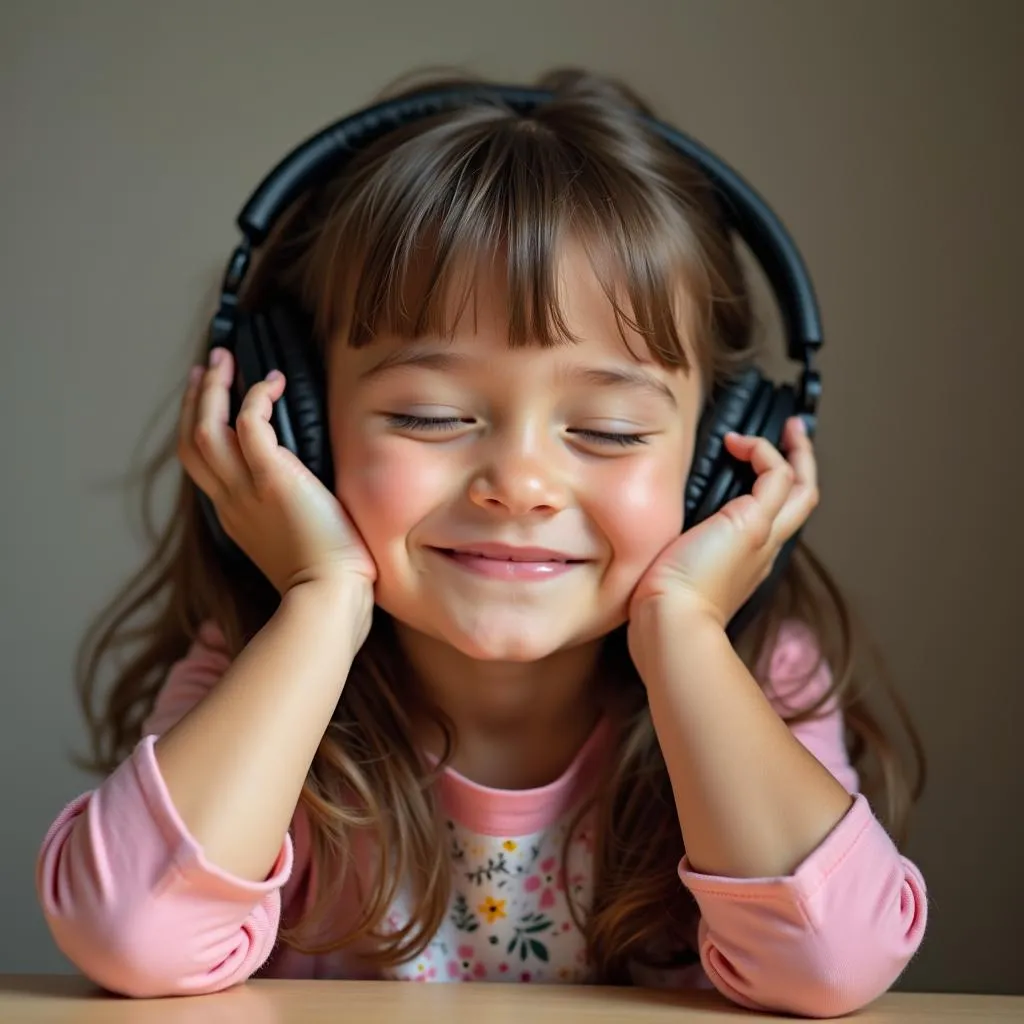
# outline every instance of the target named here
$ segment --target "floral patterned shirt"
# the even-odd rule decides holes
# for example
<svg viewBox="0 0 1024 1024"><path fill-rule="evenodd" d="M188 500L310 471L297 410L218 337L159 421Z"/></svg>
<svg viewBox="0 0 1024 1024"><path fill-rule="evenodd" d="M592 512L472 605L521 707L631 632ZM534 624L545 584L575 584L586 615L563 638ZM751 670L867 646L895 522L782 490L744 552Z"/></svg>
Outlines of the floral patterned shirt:
<svg viewBox="0 0 1024 1024"><path fill-rule="evenodd" d="M578 803L585 795L583 783L593 775L594 761L604 748L608 730L603 722L561 778L551 786L531 791L495 791L477 785L450 769L441 779L452 874L452 891L447 918L429 946L415 959L388 972L390 976L416 980L553 982L582 982L588 980L584 938L569 906L583 919L591 897L592 824L588 815L578 824L567 852L568 871L562 872L562 852ZM400 899L388 919L393 928L405 923L410 907Z"/></svg>
<svg viewBox="0 0 1024 1024"><path fill-rule="evenodd" d="M597 778L600 759L607 755L608 724L602 722L561 777L543 788L521 791L487 790L447 768L438 782L452 873L452 896L444 922L420 956L387 971L371 970L360 948L307 956L279 939L279 925L300 920L319 891L305 816L297 813L268 877L259 883L235 877L210 862L175 810L153 752L154 738L172 726L214 686L229 664L218 629L207 623L190 651L172 670L135 750L100 786L67 803L47 832L37 862L37 889L45 919L58 946L81 971L101 985L132 996L210 993L259 975L286 978L388 978L438 982L574 983L591 981L581 934L567 897L584 916L592 893L593 834L586 818L569 839L568 868L560 871L561 853L570 823ZM928 902L918 867L900 854L864 798L846 755L842 714L827 704L820 716L789 726L797 738L854 796L852 808L790 877L734 878L699 874L682 858L677 875L695 899L694 959L670 971L634 970L637 984L684 987L712 985L739 1006L814 1016L836 1016L860 1008L891 986L923 939ZM829 671L806 628L788 623L766 664L769 696L781 712L798 688L800 704L811 702L829 687ZM358 911L359 887L345 886L330 921L340 928ZM402 893L388 912L388 926L398 928L410 915L409 899ZM362 866L372 863L368 850L356 848Z"/></svg>

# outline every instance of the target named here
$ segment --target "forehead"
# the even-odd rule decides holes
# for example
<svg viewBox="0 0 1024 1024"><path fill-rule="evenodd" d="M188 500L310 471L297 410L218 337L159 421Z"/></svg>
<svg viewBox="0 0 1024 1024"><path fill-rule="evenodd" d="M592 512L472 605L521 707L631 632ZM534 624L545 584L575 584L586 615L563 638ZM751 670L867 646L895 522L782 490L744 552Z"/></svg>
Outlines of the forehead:
<svg viewBox="0 0 1024 1024"><path fill-rule="evenodd" d="M692 323L685 290L680 284L675 315L691 369L673 368L652 357L647 341L631 322L631 307L624 287L618 290L613 304L583 245L573 239L562 245L551 290L554 301L545 335L556 339L553 345L538 338L515 348L509 342L511 316L533 317L536 311L513 309L505 262L496 257L490 263L469 268L451 280L444 301L448 332L411 337L383 330L375 333L370 343L354 348L339 337L330 344L329 360L349 386L380 377L383 371L397 366L441 369L470 369L484 363L494 372L513 372L513 367L545 367L558 376L568 374L578 382L588 375L570 371L591 369L591 383L607 383L616 374L639 381L663 382L675 392L700 387L688 325ZM415 281L406 305L414 310L429 282ZM616 315L616 303L625 316Z"/></svg>

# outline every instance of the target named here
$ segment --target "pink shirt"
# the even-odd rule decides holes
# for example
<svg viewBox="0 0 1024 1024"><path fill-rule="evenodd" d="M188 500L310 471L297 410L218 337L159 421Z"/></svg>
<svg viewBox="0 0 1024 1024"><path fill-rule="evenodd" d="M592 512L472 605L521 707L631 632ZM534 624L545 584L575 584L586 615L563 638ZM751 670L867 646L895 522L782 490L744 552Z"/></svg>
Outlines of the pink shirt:
<svg viewBox="0 0 1024 1024"><path fill-rule="evenodd" d="M37 889L45 916L58 947L92 980L112 990L135 996L210 993L253 976L288 978L387 978L436 981L588 982L583 937L567 910L567 891L585 908L591 891L592 835L585 819L572 838L567 872L558 870L559 855L573 811L585 797L607 742L608 725L600 725L559 780L536 790L504 791L483 788L449 769L439 783L453 878L449 914L423 954L393 970L373 972L360 963L358 949L317 956L305 956L275 941L281 919L292 924L312 901L316 884L305 817L297 813L268 878L258 884L235 877L209 863L170 801L153 752L154 739L187 712L216 682L228 665L216 628L207 625L185 658L173 667L134 752L100 787L71 801L48 830L37 863ZM670 970L633 969L638 985L716 988L742 1007L828 1017L857 1009L889 989L922 942L928 906L921 872L900 854L862 796L844 748L842 716L833 708L821 718L791 726L794 734L855 797L854 805L821 845L788 877L743 879L698 874L682 859L678 875L700 907L693 935L700 958ZM816 648L806 629L787 624L768 663L772 701L781 709L791 685L816 659ZM829 686L829 668L822 664L799 699L802 705ZM354 911L354 885L340 896L334 923L342 926ZM399 927L411 909L404 891L389 910L388 927Z"/></svg>

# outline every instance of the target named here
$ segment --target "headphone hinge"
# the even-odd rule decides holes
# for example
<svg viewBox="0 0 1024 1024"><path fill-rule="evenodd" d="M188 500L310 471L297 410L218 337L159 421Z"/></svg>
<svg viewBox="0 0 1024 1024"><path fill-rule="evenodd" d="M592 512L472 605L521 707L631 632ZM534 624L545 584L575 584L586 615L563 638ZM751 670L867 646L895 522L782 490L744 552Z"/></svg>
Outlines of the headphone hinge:
<svg viewBox="0 0 1024 1024"><path fill-rule="evenodd" d="M809 346L804 348L803 361L803 371L800 378L797 391L797 409L807 428L808 436L813 436L817 427L817 412L822 389L820 372L813 367L813 352Z"/></svg>
<svg viewBox="0 0 1024 1024"><path fill-rule="evenodd" d="M238 291L249 267L252 250L248 239L244 239L235 249L230 258L224 275L217 309L210 321L209 342L210 347L226 343L234 330L238 303Z"/></svg>

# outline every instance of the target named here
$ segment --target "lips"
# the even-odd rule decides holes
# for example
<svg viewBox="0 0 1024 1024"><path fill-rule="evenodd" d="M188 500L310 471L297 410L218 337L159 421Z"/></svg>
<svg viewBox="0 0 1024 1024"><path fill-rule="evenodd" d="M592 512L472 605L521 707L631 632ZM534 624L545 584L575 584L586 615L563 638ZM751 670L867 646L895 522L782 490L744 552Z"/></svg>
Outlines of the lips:
<svg viewBox="0 0 1024 1024"><path fill-rule="evenodd" d="M547 563L576 564L587 560L564 552L538 547L518 547L506 545L485 543L476 545L448 548L440 547L436 550L449 555L479 558L494 561L525 563Z"/></svg>
<svg viewBox="0 0 1024 1024"><path fill-rule="evenodd" d="M478 579L485 579L500 584L537 583L573 575L577 569L589 560L575 558L569 553L552 549L485 543L450 548L434 547L429 549L449 565Z"/></svg>

